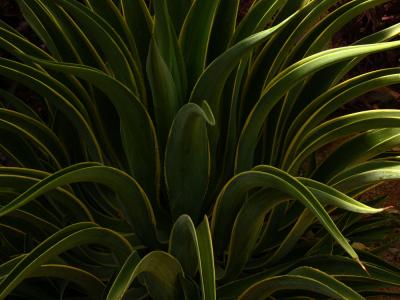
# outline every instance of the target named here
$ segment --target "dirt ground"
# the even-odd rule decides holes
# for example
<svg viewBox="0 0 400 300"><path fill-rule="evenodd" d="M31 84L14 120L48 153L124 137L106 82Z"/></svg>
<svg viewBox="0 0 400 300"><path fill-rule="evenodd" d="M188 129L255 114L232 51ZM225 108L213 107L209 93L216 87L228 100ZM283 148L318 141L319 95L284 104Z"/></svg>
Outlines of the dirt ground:
<svg viewBox="0 0 400 300"><path fill-rule="evenodd" d="M392 206L400 212L400 181L388 181L372 189L363 195L360 199L374 198L386 195L386 199L384 205L387 206ZM391 247L381 255L385 260L398 267L400 267L400 242ZM400 235L400 227L395 230L395 234Z"/></svg>

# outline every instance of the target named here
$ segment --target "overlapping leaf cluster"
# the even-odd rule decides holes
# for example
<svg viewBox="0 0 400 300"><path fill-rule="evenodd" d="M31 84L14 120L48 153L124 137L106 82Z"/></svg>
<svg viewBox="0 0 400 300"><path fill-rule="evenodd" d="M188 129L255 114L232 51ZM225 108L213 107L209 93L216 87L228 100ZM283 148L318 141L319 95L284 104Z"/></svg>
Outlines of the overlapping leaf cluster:
<svg viewBox="0 0 400 300"><path fill-rule="evenodd" d="M0 58L0 74L27 87L40 96L49 118L43 119L20 99L4 91L0 93L14 109L0 108L1 151L7 155L15 167L0 167L1 231L0 300L10 296L20 299L187 299L308 299L312 298L359 299L372 295L396 293L381 289L400 285L400 270L369 253L351 246L381 239L397 221L380 208L373 208L353 198L381 181L400 178L398 156L390 150L400 142L400 112L396 110L374 110L332 118L331 114L347 102L371 90L400 82L399 68L382 69L341 82L342 77L366 55L399 47L400 41L389 41L400 33L399 24L373 34L346 48L328 49L332 36L354 17L385 0L354 0L328 13L337 0L308 1L256 0L240 23L236 24L239 0L155 0L148 3L143 0L84 0L18 0L19 6L29 24L48 48L46 53L6 24L0 22L0 47L12 55L13 59ZM322 147L339 139L341 144L321 162L315 160L315 153ZM382 213L368 219L361 214Z"/></svg>

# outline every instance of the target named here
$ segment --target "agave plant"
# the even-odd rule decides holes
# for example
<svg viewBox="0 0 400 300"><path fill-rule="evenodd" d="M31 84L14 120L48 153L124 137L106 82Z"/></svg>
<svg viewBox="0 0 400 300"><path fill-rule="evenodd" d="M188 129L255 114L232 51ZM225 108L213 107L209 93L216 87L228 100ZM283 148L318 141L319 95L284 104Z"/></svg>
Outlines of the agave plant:
<svg viewBox="0 0 400 300"><path fill-rule="evenodd" d="M21 99L1 89L0 94L5 100L0 110L1 150L11 163L0 168L1 224L0 299L217 299L361 299L373 295L397 294L382 288L400 286L400 270L362 248L367 242L380 240L397 221L388 208L374 208L381 202L361 203L356 197L382 181L400 178L398 156L390 150L400 143L400 112L396 110L372 110L332 118L332 113L349 101L376 88L400 83L399 67L379 70L343 80L348 71L367 55L400 47L400 41L388 41L400 33L400 23L366 37L347 47L330 49L331 37L358 14L386 0L354 0L333 10L337 0L255 0L244 18L237 24L239 0L132 0L18 0L19 7L30 26L47 47L45 52L5 23L0 23L0 47L10 53L10 58L0 58L0 74L26 87L39 96L47 115L41 117ZM319 149L332 142L336 145L321 162L318 158Z"/></svg>

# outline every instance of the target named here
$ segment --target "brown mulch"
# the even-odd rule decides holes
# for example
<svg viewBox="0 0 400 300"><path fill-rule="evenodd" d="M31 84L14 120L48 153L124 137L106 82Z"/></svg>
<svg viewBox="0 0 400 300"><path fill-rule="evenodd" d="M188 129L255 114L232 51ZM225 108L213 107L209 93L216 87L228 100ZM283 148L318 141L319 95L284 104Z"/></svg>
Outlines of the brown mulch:
<svg viewBox="0 0 400 300"><path fill-rule="evenodd" d="M387 207L392 206L395 210L400 211L400 180L392 181L388 181L383 183L378 186L373 188L361 196L359 200L372 199L376 198L380 196L386 196L383 206ZM392 246L382 253L382 257L387 261L400 268L400 241L398 243ZM393 234L398 235L400 234L400 227L396 229L395 228Z"/></svg>

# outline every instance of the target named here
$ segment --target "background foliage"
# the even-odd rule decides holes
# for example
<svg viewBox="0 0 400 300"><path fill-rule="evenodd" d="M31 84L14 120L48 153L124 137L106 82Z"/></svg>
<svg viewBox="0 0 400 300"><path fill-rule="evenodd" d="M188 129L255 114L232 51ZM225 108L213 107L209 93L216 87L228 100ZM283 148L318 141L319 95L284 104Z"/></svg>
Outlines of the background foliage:
<svg viewBox="0 0 400 300"><path fill-rule="evenodd" d="M9 166L0 167L1 233L0 298L35 299L259 299L308 299L312 298L361 299L376 295L397 295L396 290L386 290L400 285L400 270L375 256L394 241L376 245L398 225L398 213L391 208L382 208L380 197L364 204L354 199L382 181L399 179L398 153L392 150L399 144L399 110L387 109L337 115L337 110L357 97L376 89L399 84L399 69L393 66L355 76L346 75L367 55L399 48L400 42L393 39L400 33L399 23L356 39L350 46L331 50L331 40L350 21L367 10L388 1L378 0L354 0L338 7L338 1L255 1L238 23L239 1L126 1L92 0L82 1L18 0L18 5L34 35L25 36L4 22L0 22L0 46L5 54L0 60L0 75L27 93L20 94L1 89L2 103L0 110L1 151L7 156ZM322 160L317 158L319 149L333 142L337 146ZM39 111L26 102L26 95L33 97Z"/></svg>

